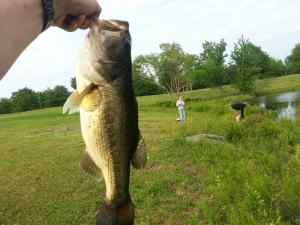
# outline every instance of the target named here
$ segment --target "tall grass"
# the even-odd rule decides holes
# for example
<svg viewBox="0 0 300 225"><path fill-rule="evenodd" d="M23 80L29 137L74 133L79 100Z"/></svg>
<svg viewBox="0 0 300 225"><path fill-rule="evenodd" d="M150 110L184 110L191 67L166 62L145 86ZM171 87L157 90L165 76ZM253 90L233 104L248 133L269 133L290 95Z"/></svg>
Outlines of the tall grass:
<svg viewBox="0 0 300 225"><path fill-rule="evenodd" d="M148 155L148 164L145 170L132 172L131 183L131 194L136 207L136 224L141 225L292 225L300 225L300 137L299 118L295 123L288 121L278 121L273 112L266 112L249 103L246 112L246 120L240 124L234 121L229 105L236 99L249 100L250 96L231 95L227 92L217 91L209 90L210 95L205 92L187 94L187 121L184 125L176 122L177 112L172 98L163 95L157 102L156 97L140 98L140 126L147 143ZM80 133L78 116L62 116L60 108L0 116L0 148L1 152L0 169L0 225L83 225L94 224L95 211L104 199L104 184L96 182L81 172L78 165L84 148ZM184 137L200 133L217 134L225 137L225 144L206 141L195 144L188 143Z"/></svg>

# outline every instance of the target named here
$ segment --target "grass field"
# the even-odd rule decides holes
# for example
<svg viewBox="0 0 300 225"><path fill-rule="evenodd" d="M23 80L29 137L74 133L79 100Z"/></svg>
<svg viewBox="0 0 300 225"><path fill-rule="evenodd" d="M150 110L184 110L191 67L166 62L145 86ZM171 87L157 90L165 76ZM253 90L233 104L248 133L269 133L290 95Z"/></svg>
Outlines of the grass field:
<svg viewBox="0 0 300 225"><path fill-rule="evenodd" d="M136 207L136 225L199 225L203 224L216 225L300 225L300 118L294 123L287 121L276 121L274 112L265 112L251 104L247 109L247 120L240 124L234 123L229 106L234 99L250 100L250 96L239 95L237 91L228 86L221 89L209 89L190 92L185 95L187 102L187 122L183 125L176 123L177 112L172 97L165 95L140 98L140 126L147 143L149 160L146 170L132 172L131 183L131 194ZM104 184L96 182L80 170L79 163L84 147L80 132L79 115L63 116L59 107L44 110L0 116L0 225L94 225L95 211L104 198ZM258 82L257 94L265 94L293 90L300 90L300 75L296 75ZM218 144L205 141L198 144L187 143L183 137L200 133L218 134L226 138L225 144Z"/></svg>

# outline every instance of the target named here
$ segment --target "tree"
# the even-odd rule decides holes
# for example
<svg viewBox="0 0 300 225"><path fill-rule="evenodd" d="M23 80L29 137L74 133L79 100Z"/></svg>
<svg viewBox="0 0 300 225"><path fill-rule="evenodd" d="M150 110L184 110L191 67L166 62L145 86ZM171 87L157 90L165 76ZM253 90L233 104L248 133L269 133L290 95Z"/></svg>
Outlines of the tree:
<svg viewBox="0 0 300 225"><path fill-rule="evenodd" d="M199 89L208 87L207 83L207 79L206 72L204 70L200 69L197 69L189 73L187 78L190 82L192 87L192 89Z"/></svg>
<svg viewBox="0 0 300 225"><path fill-rule="evenodd" d="M62 106L70 94L66 87L58 85L52 89L48 89L41 93L42 103L43 107L49 107Z"/></svg>
<svg viewBox="0 0 300 225"><path fill-rule="evenodd" d="M2 98L1 100L0 98L0 114L4 114L11 113L13 110L12 103L10 99L6 98Z"/></svg>
<svg viewBox="0 0 300 225"><path fill-rule="evenodd" d="M174 92L174 90L172 90L172 85L171 85L174 81L175 79L184 81L183 71L184 67L185 54L183 50L179 44L175 43L169 44L170 43L165 43L160 45L161 53L159 56L158 64L157 67L159 82L168 92Z"/></svg>
<svg viewBox="0 0 300 225"><path fill-rule="evenodd" d="M39 102L37 94L32 90L28 88L25 88L13 93L11 98L13 110L14 111L16 112L27 111L39 108Z"/></svg>
<svg viewBox="0 0 300 225"><path fill-rule="evenodd" d="M288 70L288 73L292 74L293 73L300 73L300 43L298 43L293 49L291 55L290 55L286 58L286 62Z"/></svg>
<svg viewBox="0 0 300 225"><path fill-rule="evenodd" d="M206 41L203 44L203 53L200 54L200 59L202 62L203 63L209 62L213 62L214 64L219 66L223 66L225 62L225 58L227 57L226 50L226 46L227 46L226 42L222 39L219 43Z"/></svg>
<svg viewBox="0 0 300 225"><path fill-rule="evenodd" d="M194 63L195 56L190 54L185 53L179 44L175 43L165 43L160 45L161 52L158 56L156 62L153 64L154 66L159 83L167 92L172 93L176 93L189 90L192 88L191 81L188 76L192 73L195 67L195 61Z"/></svg>
<svg viewBox="0 0 300 225"><path fill-rule="evenodd" d="M58 85L54 87L53 92L53 99L52 106L61 106L63 105L70 94L70 93L67 88L61 85Z"/></svg>
<svg viewBox="0 0 300 225"><path fill-rule="evenodd" d="M253 66L253 69L255 66L256 72L256 77L259 78L266 78L268 77L268 73L270 70L270 66L271 60L268 54L261 49L262 48L255 45L251 42L249 41L246 47L247 48L249 53L248 58L248 63Z"/></svg>
<svg viewBox="0 0 300 225"><path fill-rule="evenodd" d="M203 44L203 51L200 55L200 60L201 64L199 72L205 79L204 85L207 87L214 86L220 86L224 84L226 79L224 78L226 77L225 72L225 59L227 56L226 52L226 48L227 44L224 40L219 41L221 42L211 42L205 41Z"/></svg>
<svg viewBox="0 0 300 225"><path fill-rule="evenodd" d="M141 78L134 80L134 90L136 95L138 96L142 96L153 95L161 94L165 91L151 78L144 77L142 78Z"/></svg>
<svg viewBox="0 0 300 225"><path fill-rule="evenodd" d="M159 85L155 79L156 79L156 70L155 66L157 62L157 56L153 55L147 55L145 56L141 55L136 58L135 59L133 63L133 84L136 96L142 96L159 94L163 93L163 88Z"/></svg>
<svg viewBox="0 0 300 225"><path fill-rule="evenodd" d="M248 82L249 86L251 82L254 82L253 79L258 78L262 79L267 78L280 76L286 74L286 67L284 63L280 60L271 57L264 51L260 47L255 45L248 40L246 40L242 37L235 46L236 46L232 55L232 57L236 71L236 75L238 79L240 74L237 73L241 71L236 69L240 69L243 62L245 69L247 66L248 70L252 70L249 75L253 78ZM245 80L244 84L248 83ZM237 68L237 64L239 67Z"/></svg>
<svg viewBox="0 0 300 225"><path fill-rule="evenodd" d="M250 41L245 39L243 37L239 39L237 43L235 43L234 49L231 55L231 57L234 63L236 70L236 72L234 82L238 89L242 92L246 93L250 93L254 91L255 89L255 82L256 76L260 70L257 63L257 48Z"/></svg>
<svg viewBox="0 0 300 225"><path fill-rule="evenodd" d="M270 60L270 66L268 71L266 73L268 78L269 77L273 77L282 76L287 74L287 67L282 60L279 60L271 57Z"/></svg>

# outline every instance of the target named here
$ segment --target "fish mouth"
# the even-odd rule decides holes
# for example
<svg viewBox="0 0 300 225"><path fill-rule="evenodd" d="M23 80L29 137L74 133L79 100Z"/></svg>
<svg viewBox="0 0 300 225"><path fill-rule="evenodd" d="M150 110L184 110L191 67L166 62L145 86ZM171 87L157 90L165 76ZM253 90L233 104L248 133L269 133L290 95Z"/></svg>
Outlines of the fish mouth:
<svg viewBox="0 0 300 225"><path fill-rule="evenodd" d="M114 32L118 32L127 31L129 30L129 24L127 21L117 20L101 20L99 19L92 22L91 26L87 35L86 38L90 38L90 36L94 33L96 33L102 30Z"/></svg>
<svg viewBox="0 0 300 225"><path fill-rule="evenodd" d="M117 20L99 20L101 19L94 21L91 25L91 30L99 29L100 30L105 30L114 32L123 31L128 31L129 29L129 23L125 21Z"/></svg>
<svg viewBox="0 0 300 225"><path fill-rule="evenodd" d="M89 52L94 61L96 61L102 64L113 64L117 63L130 48L131 46L131 40L129 32L129 23L125 21L117 20L103 20L98 19L93 22L86 37L86 51Z"/></svg>

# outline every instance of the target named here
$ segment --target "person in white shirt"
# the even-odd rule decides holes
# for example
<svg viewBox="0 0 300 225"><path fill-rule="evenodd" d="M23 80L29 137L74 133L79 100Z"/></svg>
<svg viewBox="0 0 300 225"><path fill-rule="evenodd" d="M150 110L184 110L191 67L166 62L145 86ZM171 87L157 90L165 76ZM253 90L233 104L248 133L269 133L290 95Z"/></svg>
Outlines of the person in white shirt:
<svg viewBox="0 0 300 225"><path fill-rule="evenodd" d="M181 122L184 122L186 117L185 110L185 104L183 100L183 98L184 97L180 96L177 98L176 105L178 109L179 114L179 118L177 120Z"/></svg>

